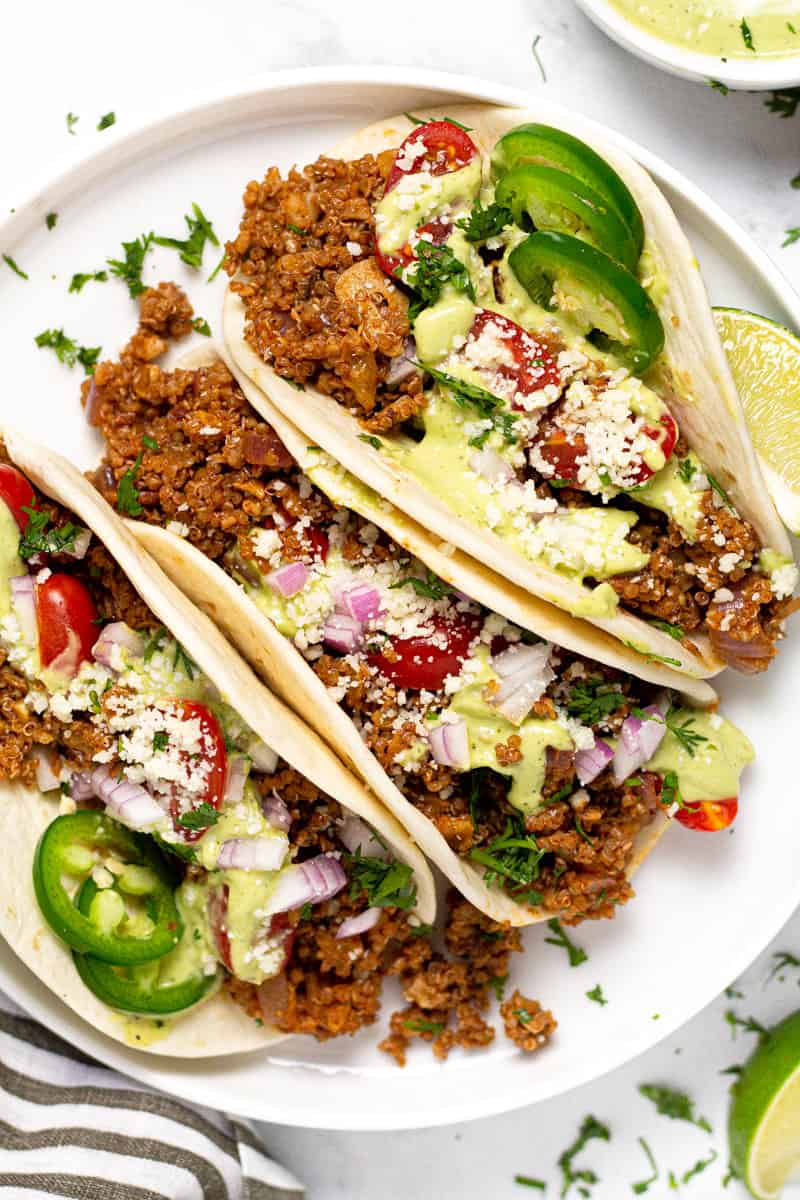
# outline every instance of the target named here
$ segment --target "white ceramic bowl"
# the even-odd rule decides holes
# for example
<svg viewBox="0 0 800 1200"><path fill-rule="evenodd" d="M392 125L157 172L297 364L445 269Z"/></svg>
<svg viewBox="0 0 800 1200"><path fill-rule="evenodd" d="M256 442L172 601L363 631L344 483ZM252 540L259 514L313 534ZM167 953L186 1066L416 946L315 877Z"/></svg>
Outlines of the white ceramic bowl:
<svg viewBox="0 0 800 1200"><path fill-rule="evenodd" d="M655 37L633 23L606 0L575 0L580 8L609 36L620 45L647 62L681 77L706 83L713 78L730 87L759 91L800 85L800 53L777 57L769 57L753 54L746 58L738 57L724 61L718 56L698 53Z"/></svg>

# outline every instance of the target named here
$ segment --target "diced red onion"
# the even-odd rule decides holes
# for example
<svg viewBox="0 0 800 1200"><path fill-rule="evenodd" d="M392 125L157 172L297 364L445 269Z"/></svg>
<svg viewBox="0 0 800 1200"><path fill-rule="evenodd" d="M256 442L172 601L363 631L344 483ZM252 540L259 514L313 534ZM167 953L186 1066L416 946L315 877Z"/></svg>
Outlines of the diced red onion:
<svg viewBox="0 0 800 1200"><path fill-rule="evenodd" d="M261 800L261 809L267 821L273 826L285 832L289 831L292 821L291 813L282 799L273 788L270 794Z"/></svg>
<svg viewBox="0 0 800 1200"><path fill-rule="evenodd" d="M72 548L64 551L65 554L77 560L83 559L91 542L92 534L89 529L81 529L75 536Z"/></svg>
<svg viewBox="0 0 800 1200"><path fill-rule="evenodd" d="M223 842L219 850L216 865L218 869L239 869L249 871L268 871L279 870L285 860L289 848L287 839L274 837L244 837L231 839Z"/></svg>
<svg viewBox="0 0 800 1200"><path fill-rule="evenodd" d="M395 387L419 372L419 368L416 363L416 344L412 336L406 339L403 351L401 354L390 359L385 384L390 389Z"/></svg>
<svg viewBox="0 0 800 1200"><path fill-rule="evenodd" d="M663 715L654 704L644 710L650 719L646 719L630 716L623 722L612 765L612 773L615 783L620 784L653 757L666 732L666 726Z"/></svg>
<svg viewBox="0 0 800 1200"><path fill-rule="evenodd" d="M274 773L278 765L279 758L277 753L260 738L254 734L248 740L245 752L251 759L256 770L269 774Z"/></svg>
<svg viewBox="0 0 800 1200"><path fill-rule="evenodd" d="M33 576L26 574L19 576L15 576L10 579L11 599L12 607L23 639L27 645L34 646L38 644L35 585Z"/></svg>
<svg viewBox="0 0 800 1200"><path fill-rule="evenodd" d="M337 601L337 609L362 624L379 614L382 597L378 588L369 584L358 584L340 592Z"/></svg>
<svg viewBox="0 0 800 1200"><path fill-rule="evenodd" d="M347 878L344 870L336 857L331 854L321 854L300 864L290 866L282 872L267 903L267 911L273 913L292 910L305 904L328 900L337 894L346 884Z"/></svg>
<svg viewBox="0 0 800 1200"><path fill-rule="evenodd" d="M284 597L291 597L304 588L308 580L310 570L304 562L293 562L282 566L270 572L265 578L265 582Z"/></svg>
<svg viewBox="0 0 800 1200"><path fill-rule="evenodd" d="M224 794L225 802L234 805L240 802L243 796L245 783L247 779L249 767L246 758L241 755L231 755L228 759L227 771Z"/></svg>
<svg viewBox="0 0 800 1200"><path fill-rule="evenodd" d="M117 621L104 626L100 635L92 649L93 659L110 670L121 670L123 663L121 655L122 650L127 650L131 656L138 658L144 654L145 645L142 637L132 629L125 622Z"/></svg>
<svg viewBox="0 0 800 1200"><path fill-rule="evenodd" d="M326 620L323 627L323 640L328 646L345 654L352 652L359 646L363 638L363 629L360 622L347 614L339 613L333 613Z"/></svg>
<svg viewBox="0 0 800 1200"><path fill-rule="evenodd" d="M95 789L92 780L92 773L87 771L81 772L73 772L70 781L70 794L73 800L77 803L83 802L95 796Z"/></svg>
<svg viewBox="0 0 800 1200"><path fill-rule="evenodd" d="M162 808L143 785L124 779L120 781L108 765L93 770L91 781L96 794L105 804L111 816L130 828L140 830L161 821L164 816Z"/></svg>
<svg viewBox="0 0 800 1200"><path fill-rule="evenodd" d="M468 461L469 468L483 478L493 483L507 483L515 478L515 473L511 465L492 448L486 447L471 454Z"/></svg>
<svg viewBox="0 0 800 1200"><path fill-rule="evenodd" d="M352 813L347 813L336 829L341 842L351 854L360 854L367 857L380 858L385 857L385 851L372 830L366 823Z"/></svg>
<svg viewBox="0 0 800 1200"><path fill-rule="evenodd" d="M428 731L428 739L432 756L438 764L461 770L468 770L470 765L469 741L466 722L461 719L455 722L445 722Z"/></svg>
<svg viewBox="0 0 800 1200"><path fill-rule="evenodd" d="M744 674L756 674L766 669L776 652L775 645L761 629L750 640L743 640L734 636L728 631L707 626L712 649L727 665ZM741 585L731 585L728 590L732 592L732 600L714 602L709 606L708 613L734 616L741 608L747 606L747 599L743 592Z"/></svg>
<svg viewBox="0 0 800 1200"><path fill-rule="evenodd" d="M614 757L615 752L609 744L601 739L596 738L594 746L590 748L580 750L576 753L574 761L577 775L579 780L582 785L592 782L605 768Z"/></svg>
<svg viewBox="0 0 800 1200"><path fill-rule="evenodd" d="M502 680L498 689L489 697L489 702L512 723L520 725L555 675L548 662L551 650L550 643L538 643L534 645L521 644L510 647L491 659L491 664Z"/></svg>
<svg viewBox="0 0 800 1200"><path fill-rule="evenodd" d="M38 789L44 793L58 789L60 785L60 779L54 768L55 764L55 756L53 752L38 745L32 753L36 761L36 781Z"/></svg>
<svg viewBox="0 0 800 1200"><path fill-rule="evenodd" d="M381 913L380 907L370 907L360 914L345 919L341 924L335 935L336 940L345 939L365 932L374 927L380 919Z"/></svg>

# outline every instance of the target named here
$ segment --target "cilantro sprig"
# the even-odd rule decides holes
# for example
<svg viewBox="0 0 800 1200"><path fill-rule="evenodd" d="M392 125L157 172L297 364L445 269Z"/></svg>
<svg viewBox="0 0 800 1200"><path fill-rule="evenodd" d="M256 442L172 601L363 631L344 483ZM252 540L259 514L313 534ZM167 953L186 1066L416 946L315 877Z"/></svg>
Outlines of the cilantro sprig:
<svg viewBox="0 0 800 1200"><path fill-rule="evenodd" d="M591 678L585 681L579 681L572 688L566 702L567 712L589 726L600 723L626 703L626 696L614 686L605 682L600 678Z"/></svg>
<svg viewBox="0 0 800 1200"><path fill-rule="evenodd" d="M455 290L466 295L473 302L476 298L475 289L466 267L455 255L451 248L445 245L438 245L423 239L417 243L415 249L416 261L408 267L401 265L396 268L395 273L415 294L409 306L409 320L413 322L422 310L435 304L439 299L445 285L449 283Z"/></svg>
<svg viewBox="0 0 800 1200"><path fill-rule="evenodd" d="M476 198L470 211L466 218L456 221L456 227L463 229L467 242L482 242L501 233L501 231L513 222L513 215L507 207L494 202L485 207L481 203L480 198Z"/></svg>
<svg viewBox="0 0 800 1200"><path fill-rule="evenodd" d="M511 443L515 440L513 434L513 424L517 417L516 413L504 411L500 398L480 387L457 378L432 366L421 363L417 364L438 383L447 389L458 406L463 408L474 407L483 419L490 421L493 428L499 431L506 442ZM480 438L471 440L471 444L482 444L489 431Z"/></svg>
<svg viewBox="0 0 800 1200"><path fill-rule="evenodd" d="M426 578L422 579L417 576L408 576L391 585L389 590L394 590L410 585L418 596L435 600L439 600L452 593L452 588L428 569L426 573Z"/></svg>
<svg viewBox="0 0 800 1200"><path fill-rule="evenodd" d="M19 557L26 561L38 554L56 554L72 551L75 547L75 539L81 530L70 521L57 528L48 529L51 519L48 514L33 507L23 506L22 511L28 515L28 523L19 543L18 550Z"/></svg>
<svg viewBox="0 0 800 1200"><path fill-rule="evenodd" d="M578 967L588 960L588 954L571 940L561 925L560 921L556 918L552 918L546 923L554 936L545 938L545 942L567 950L570 967Z"/></svg>
<svg viewBox="0 0 800 1200"><path fill-rule="evenodd" d="M198 807L187 812L176 819L176 824L185 829L196 831L206 829L216 824L219 819L219 814L215 808L205 800Z"/></svg>
<svg viewBox="0 0 800 1200"><path fill-rule="evenodd" d="M671 1119L685 1121L709 1133L713 1132L712 1127L706 1118L696 1115L694 1102L688 1094L666 1086L654 1084L641 1084L638 1089L639 1093L654 1104L658 1113Z"/></svg>
<svg viewBox="0 0 800 1200"><path fill-rule="evenodd" d="M365 892L370 907L394 907L404 910L410 909L415 904L417 888L413 881L413 872L410 866L392 859L365 856L358 847L354 854L343 854L343 860L348 871L350 880L349 894L351 899L357 899Z"/></svg>
<svg viewBox="0 0 800 1200"><path fill-rule="evenodd" d="M211 223L197 204L192 202L192 213L183 215L189 235L184 239L161 236L153 236L154 244L178 250L181 261L196 271L201 268L206 243L218 247L220 243Z"/></svg>
<svg viewBox="0 0 800 1200"><path fill-rule="evenodd" d="M108 273L102 269L97 271L85 273L79 272L73 274L68 289L69 293L80 293L85 285L89 282L93 281L98 282L106 282L108 279Z"/></svg>
<svg viewBox="0 0 800 1200"><path fill-rule="evenodd" d="M142 280L142 273L145 258L154 241L154 233L141 234L135 241L122 242L124 259L106 259L112 275L123 280L128 288L129 294L132 299L136 299L146 288Z"/></svg>
<svg viewBox="0 0 800 1200"><path fill-rule="evenodd" d="M577 1136L571 1145L559 1156L558 1163L562 1177L561 1197L567 1196L573 1184L579 1184L579 1190L586 1191L581 1185L598 1183L598 1177L595 1171L587 1167L576 1170L573 1162L591 1140L610 1141L611 1135L610 1128L589 1114L582 1122Z"/></svg>
<svg viewBox="0 0 800 1200"><path fill-rule="evenodd" d="M77 364L83 366L85 374L92 375L101 351L101 347L84 347L71 338L67 336L62 328L44 330L34 338L36 345L40 348L48 348L53 350L59 361L71 369Z"/></svg>
<svg viewBox="0 0 800 1200"><path fill-rule="evenodd" d="M527 833L520 818L508 818L504 832L485 847L472 848L470 858L485 868L484 881L489 888L509 882L528 888L539 877L539 865L545 853L539 846L534 835ZM518 897L533 904L541 902L541 895L534 891Z"/></svg>

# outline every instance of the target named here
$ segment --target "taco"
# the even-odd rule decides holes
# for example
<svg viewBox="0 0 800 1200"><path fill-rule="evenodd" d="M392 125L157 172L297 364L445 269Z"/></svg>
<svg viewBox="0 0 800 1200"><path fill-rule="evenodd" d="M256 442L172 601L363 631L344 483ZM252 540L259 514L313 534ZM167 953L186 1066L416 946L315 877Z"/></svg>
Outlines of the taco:
<svg viewBox="0 0 800 1200"><path fill-rule="evenodd" d="M140 327L116 363L102 362L84 389L89 418L106 439L106 456L92 480L119 507L125 478L138 465L139 520L128 527L193 601L211 615L269 682L312 725L367 784L466 899L491 918L519 925L550 918L608 917L633 894L629 878L668 826L667 812L702 829L726 826L735 815L739 770L753 755L747 739L710 709L717 701L709 685L644 660L606 635L502 581L458 550L443 551L436 539L347 474L274 410L269 425L246 403L256 389L244 378L240 388L221 361L168 372L140 356L151 351ZM142 298L143 313L163 304L160 333L170 330L183 300L173 285L162 285Z"/></svg>
<svg viewBox="0 0 800 1200"><path fill-rule="evenodd" d="M347 139L332 154L282 179L276 168L246 188L240 233L226 247L226 268L232 277L223 314L226 344L237 365L306 438L444 542L455 545L507 581L611 633L619 641L694 676L708 676L727 664L747 673L764 670L773 657L797 578L787 537L764 485L693 252L667 201L645 171L592 125L576 117L518 110L473 106L382 120Z"/></svg>
<svg viewBox="0 0 800 1200"><path fill-rule="evenodd" d="M435 913L435 887L427 863L400 825L296 716L261 683L206 616L196 610L158 568L91 485L62 458L7 430L0 444L0 832L6 855L0 931L17 955L68 1005L103 1033L168 1055L205 1056L255 1049L297 1030L329 1036L374 1019L391 945L404 946ZM314 970L318 958L359 957L350 938L367 932L381 943L369 964L370 984L359 983L362 1010L344 1021L342 996L319 999L331 977ZM263 1019L279 997L285 1013L279 1028ZM135 494L132 474L121 488ZM302 999L316 985L317 999Z"/></svg>

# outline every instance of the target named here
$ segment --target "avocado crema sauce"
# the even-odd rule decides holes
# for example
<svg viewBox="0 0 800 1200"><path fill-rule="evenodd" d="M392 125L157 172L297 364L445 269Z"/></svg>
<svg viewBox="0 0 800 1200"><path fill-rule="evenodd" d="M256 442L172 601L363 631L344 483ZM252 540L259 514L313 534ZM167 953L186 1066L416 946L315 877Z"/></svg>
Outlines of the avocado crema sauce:
<svg viewBox="0 0 800 1200"><path fill-rule="evenodd" d="M736 3L732 0L718 0L713 4L705 0L611 0L611 5L635 25L661 40L696 52L725 58L743 58L757 54L763 56L786 56L800 53L800 4L786 0L754 0L749 4Z"/></svg>

